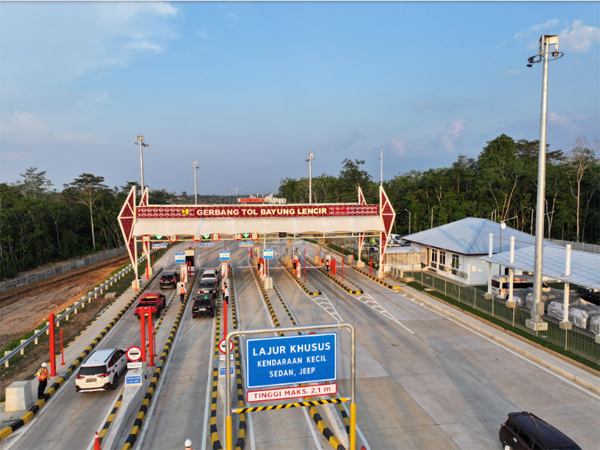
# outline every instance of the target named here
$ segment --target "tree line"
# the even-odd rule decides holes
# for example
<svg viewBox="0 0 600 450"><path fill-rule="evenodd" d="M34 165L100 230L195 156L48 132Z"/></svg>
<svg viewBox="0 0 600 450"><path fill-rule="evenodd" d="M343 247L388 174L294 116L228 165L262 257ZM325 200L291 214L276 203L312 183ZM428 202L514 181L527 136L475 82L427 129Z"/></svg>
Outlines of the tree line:
<svg viewBox="0 0 600 450"><path fill-rule="evenodd" d="M409 232L413 233L469 217L478 217L506 221L508 226L526 232L535 231L535 214L537 195L539 141L517 140L503 134L486 144L476 159L460 154L451 167L401 173L382 183L397 213L395 232L404 235ZM548 238L595 243L600 243L600 161L598 140L591 144L584 137L578 137L568 152L559 150L546 152L546 184L544 234ZM367 172L360 168L366 161L345 159L339 176L321 175L312 179L312 202L356 202L356 184L361 185L368 203L378 203L378 185ZM278 194L292 202L308 202L309 183L307 178L296 179L286 178L281 180Z"/></svg>
<svg viewBox="0 0 600 450"><path fill-rule="evenodd" d="M0 279L11 278L22 272L42 265L124 245L117 217L132 185L140 188L137 182L127 182L121 187L108 188L102 176L84 173L58 191L43 171L31 166L16 183L0 183ZM532 229L531 218L536 206L538 141L515 140L503 134L488 143L476 159L460 155L451 167L399 174L383 183L397 214L395 233L407 234L410 227L412 233L468 217L496 217L514 228L527 232ZM592 145L583 138L578 138L568 152L547 151L545 237L600 244L600 165L598 140ZM365 161L345 159L338 177L324 174L312 178L312 203L357 203L356 185L360 185L369 204L379 203L379 186L362 167ZM308 203L309 180L286 178L280 181L278 196L287 199L288 203ZM194 195L183 192L179 194L162 189L150 189L150 204L194 204ZM198 204L219 204L236 202L234 196L198 195Z"/></svg>

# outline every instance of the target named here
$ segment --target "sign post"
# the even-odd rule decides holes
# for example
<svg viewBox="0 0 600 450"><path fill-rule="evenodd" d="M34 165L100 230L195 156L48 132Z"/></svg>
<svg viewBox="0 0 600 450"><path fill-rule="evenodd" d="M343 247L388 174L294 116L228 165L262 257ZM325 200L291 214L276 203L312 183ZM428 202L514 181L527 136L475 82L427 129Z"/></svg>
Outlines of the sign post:
<svg viewBox="0 0 600 450"><path fill-rule="evenodd" d="M271 338L246 339L247 376L246 383L248 387L280 386L289 384L335 380L337 375L337 333L326 333L295 336L279 336ZM355 330L353 325L344 323L323 325L278 328L278 332L301 332L313 330L336 330L349 329L351 337L351 397L342 401L350 401L350 450L356 450L356 415L355 392ZM225 449L231 450L233 443L232 439L231 394L230 389L225 389ZM227 341L239 336L258 335L272 332L271 328L251 330L235 330L225 336ZM226 349L225 386L230 386L231 366L230 357L231 351L229 345ZM327 388L321 395L330 395L333 388ZM277 361L287 357L285 365L277 365ZM298 395L288 391L287 395L303 396L303 392ZM276 366L274 368L271 361L275 361Z"/></svg>

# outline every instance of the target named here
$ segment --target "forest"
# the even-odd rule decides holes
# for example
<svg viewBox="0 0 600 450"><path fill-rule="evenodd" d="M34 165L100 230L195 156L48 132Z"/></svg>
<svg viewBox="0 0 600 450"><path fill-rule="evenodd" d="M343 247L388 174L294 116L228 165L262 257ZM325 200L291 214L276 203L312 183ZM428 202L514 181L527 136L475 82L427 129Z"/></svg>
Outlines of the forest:
<svg viewBox="0 0 600 450"><path fill-rule="evenodd" d="M0 279L13 278L19 273L42 265L123 245L117 216L132 185L140 186L135 182L126 182L123 187L108 188L103 177L84 173L58 191L43 171L31 166L15 183L0 183ZM531 233L536 204L539 141L514 140L504 134L487 143L476 159L460 155L451 167L404 173L382 182L397 213L395 233L404 234L412 233L468 217L494 218L506 221L508 226ZM545 237L600 244L600 161L598 140L591 144L583 137L577 139L567 152L547 150ZM338 177L324 174L312 178L312 203L337 202L357 203L356 185L361 185L368 203L379 203L378 183L361 167L365 161L345 159ZM294 179L281 179L277 196L287 199L288 203L308 203L309 178ZM183 192L179 194L162 189L150 189L150 204L194 204L194 195ZM234 203L233 196L198 195L198 204Z"/></svg>

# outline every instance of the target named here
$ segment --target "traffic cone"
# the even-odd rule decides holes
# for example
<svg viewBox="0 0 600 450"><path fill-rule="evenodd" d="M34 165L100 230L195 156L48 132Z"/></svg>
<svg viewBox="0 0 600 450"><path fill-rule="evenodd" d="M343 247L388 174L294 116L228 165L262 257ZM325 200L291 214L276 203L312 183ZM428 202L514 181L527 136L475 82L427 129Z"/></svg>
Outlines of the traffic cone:
<svg viewBox="0 0 600 450"><path fill-rule="evenodd" d="M100 440L99 439L98 432L95 433L94 450L101 450Z"/></svg>

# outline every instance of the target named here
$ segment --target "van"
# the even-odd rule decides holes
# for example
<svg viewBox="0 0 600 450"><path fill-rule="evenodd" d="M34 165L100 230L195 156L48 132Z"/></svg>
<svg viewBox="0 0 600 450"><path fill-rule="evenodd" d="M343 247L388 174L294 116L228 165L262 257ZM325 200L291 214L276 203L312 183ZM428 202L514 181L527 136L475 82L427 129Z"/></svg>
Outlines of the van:
<svg viewBox="0 0 600 450"><path fill-rule="evenodd" d="M510 279L508 275L493 275L491 283L491 293L497 298L508 300L509 296L510 284ZM534 284L534 277L529 275L513 275L513 294L521 290L528 288L532 288ZM542 287L548 287L546 283L542 283Z"/></svg>

